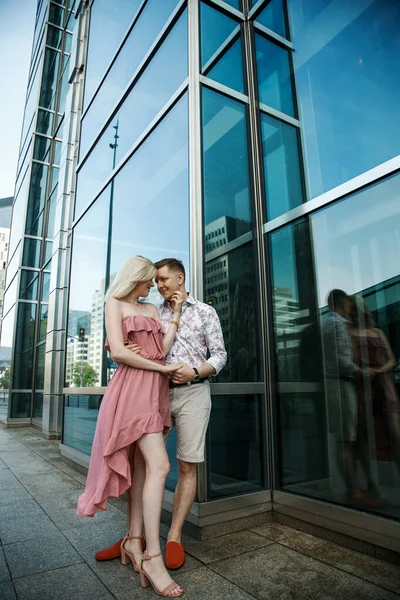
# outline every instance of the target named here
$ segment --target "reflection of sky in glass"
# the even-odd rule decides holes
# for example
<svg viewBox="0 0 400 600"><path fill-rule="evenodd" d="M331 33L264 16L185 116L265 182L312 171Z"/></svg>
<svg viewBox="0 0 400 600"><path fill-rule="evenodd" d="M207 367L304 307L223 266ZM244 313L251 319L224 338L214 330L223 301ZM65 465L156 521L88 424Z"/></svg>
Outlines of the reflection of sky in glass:
<svg viewBox="0 0 400 600"><path fill-rule="evenodd" d="M88 59L86 68L85 91L85 104L87 105L100 81L106 69L141 3L141 0L118 0L118 2L111 2L108 0L96 0L93 4L91 9L90 32L90 39L88 53Z"/></svg>
<svg viewBox="0 0 400 600"><path fill-rule="evenodd" d="M189 202L188 179L188 108L187 99L185 95L165 118L118 175L115 180L114 193L112 235L111 272L116 272L128 257L138 254L155 261L168 257L176 257L188 265L189 245Z"/></svg>
<svg viewBox="0 0 400 600"><path fill-rule="evenodd" d="M202 2L200 4L200 18L201 22L200 26L201 34L201 65L204 66L235 28L237 26L237 22L213 8Z"/></svg>
<svg viewBox="0 0 400 600"><path fill-rule="evenodd" d="M400 194L399 190L400 176L394 176L359 193L353 197L321 211L312 217L312 226L318 289L318 307L325 306L328 292L333 288L340 288L351 294L364 290L399 275L400 255Z"/></svg>
<svg viewBox="0 0 400 600"><path fill-rule="evenodd" d="M187 57L187 12L185 11L123 104L84 165L78 176L78 187L76 215L88 203L113 168L113 151L110 147L110 143L114 143L115 128L118 124L118 143L115 155L115 165L125 155L135 141L187 77L188 62Z"/></svg>
<svg viewBox="0 0 400 600"><path fill-rule="evenodd" d="M399 34L400 2L364 0L313 0L289 0L293 32L294 54L297 84L305 142L306 158L311 198L316 196L399 154L400 122L398 116L398 100L400 96L400 38Z"/></svg>
<svg viewBox="0 0 400 600"><path fill-rule="evenodd" d="M106 119L139 65L167 20L172 11L177 4L177 0L164 0L155 7L154 0L146 3L134 27L101 87L82 123L80 154L81 159Z"/></svg>

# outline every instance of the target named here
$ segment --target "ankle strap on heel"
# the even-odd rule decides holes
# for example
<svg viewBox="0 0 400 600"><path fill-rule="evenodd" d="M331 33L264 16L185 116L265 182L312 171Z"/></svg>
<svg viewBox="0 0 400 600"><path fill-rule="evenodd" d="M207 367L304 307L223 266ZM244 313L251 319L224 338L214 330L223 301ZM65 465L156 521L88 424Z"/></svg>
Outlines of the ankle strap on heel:
<svg viewBox="0 0 400 600"><path fill-rule="evenodd" d="M124 538L124 542L126 540L141 540L141 537L143 536L125 536Z"/></svg>
<svg viewBox="0 0 400 600"><path fill-rule="evenodd" d="M159 557L163 554L160 552L154 555L148 555L145 551L142 557L142 559L143 561L148 560Z"/></svg>

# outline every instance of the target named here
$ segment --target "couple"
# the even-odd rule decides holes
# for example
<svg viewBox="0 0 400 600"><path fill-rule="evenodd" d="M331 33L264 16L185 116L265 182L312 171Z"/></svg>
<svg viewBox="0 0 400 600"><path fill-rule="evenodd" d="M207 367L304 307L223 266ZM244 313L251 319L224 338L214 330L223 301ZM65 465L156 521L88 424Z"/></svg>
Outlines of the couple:
<svg viewBox="0 0 400 600"><path fill-rule="evenodd" d="M364 300L359 296L349 296L341 289L335 289L330 292L328 299L329 312L323 326L323 332L327 398L330 429L338 443L338 457L346 484L348 500L369 507L383 506L384 502L371 468L368 446L370 433L367 424L369 416L374 418L381 414L385 421L392 440L393 452L398 461L399 454L400 404L396 389L387 373L397 364L388 341L382 331L376 327L371 314ZM358 487L356 472L356 458L361 461L367 480L367 490L362 490Z"/></svg>
<svg viewBox="0 0 400 600"><path fill-rule="evenodd" d="M130 560L135 570L140 573L141 586L146 587L150 582L157 594L172 598L181 596L184 590L172 580L164 565L160 550L159 528L165 481L170 468L163 437L175 426L177 433L177 452L179 475L174 502L173 517L166 550L166 563L169 568L178 568L184 564L184 550L181 540L182 528L194 499L196 490L196 465L204 460L205 437L211 409L211 400L208 378L218 373L224 366L227 358L219 319L213 308L194 299L185 289L185 268L178 259L164 259L155 264L139 255L128 260L116 276L106 295L106 347L119 366L107 388L99 412L85 492L79 497L77 515L93 516L95 512L106 510L108 498L120 496L129 489L128 533L121 543L98 553L97 559L109 559L120 555L124 565ZM159 311L150 303L140 302L139 298L147 297L153 285L154 276L164 301ZM141 538L144 525L146 539Z"/></svg>

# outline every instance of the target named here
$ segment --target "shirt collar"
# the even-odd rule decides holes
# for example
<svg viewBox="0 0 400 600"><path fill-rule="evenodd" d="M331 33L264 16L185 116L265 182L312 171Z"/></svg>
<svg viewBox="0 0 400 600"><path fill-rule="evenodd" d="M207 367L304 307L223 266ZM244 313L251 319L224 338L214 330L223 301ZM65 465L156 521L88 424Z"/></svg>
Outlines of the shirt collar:
<svg viewBox="0 0 400 600"><path fill-rule="evenodd" d="M197 302L197 301L188 291L188 296L187 300L183 303L183 305L187 304L191 305L195 305ZM170 303L166 300L165 299L161 305L164 308L171 308Z"/></svg>

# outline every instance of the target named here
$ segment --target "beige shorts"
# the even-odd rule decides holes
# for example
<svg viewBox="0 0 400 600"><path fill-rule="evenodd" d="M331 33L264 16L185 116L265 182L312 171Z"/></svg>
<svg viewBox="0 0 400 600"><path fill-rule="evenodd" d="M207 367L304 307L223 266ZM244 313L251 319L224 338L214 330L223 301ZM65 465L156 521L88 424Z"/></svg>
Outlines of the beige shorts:
<svg viewBox="0 0 400 600"><path fill-rule="evenodd" d="M208 380L207 382L188 386L184 386L170 389L171 428L176 427L177 451L177 459L191 463L200 463L204 461L205 453L205 439L211 411L211 403L210 386ZM165 440L169 437L167 433Z"/></svg>

